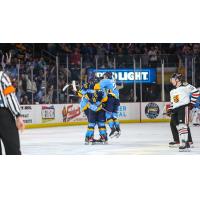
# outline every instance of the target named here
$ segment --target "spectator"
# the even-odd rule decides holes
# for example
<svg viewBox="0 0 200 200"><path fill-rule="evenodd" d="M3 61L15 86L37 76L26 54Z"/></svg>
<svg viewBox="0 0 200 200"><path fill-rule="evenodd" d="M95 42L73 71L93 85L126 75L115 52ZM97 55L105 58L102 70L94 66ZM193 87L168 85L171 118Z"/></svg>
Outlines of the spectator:
<svg viewBox="0 0 200 200"><path fill-rule="evenodd" d="M80 64L81 58L80 53L78 49L75 49L74 54L73 52L70 56L70 64L72 65L79 66Z"/></svg>
<svg viewBox="0 0 200 200"><path fill-rule="evenodd" d="M130 93L128 100L128 102L134 102L134 90L135 89L131 88ZM137 100L137 95L136 97L136 102Z"/></svg>
<svg viewBox="0 0 200 200"><path fill-rule="evenodd" d="M142 59L141 57L142 61L142 66L144 67L148 67L149 59L148 50L145 46L143 55L141 55Z"/></svg>
<svg viewBox="0 0 200 200"><path fill-rule="evenodd" d="M158 60L157 56L158 52L158 49L152 46L148 53L149 59L149 65L153 68L157 67L157 58Z"/></svg>
<svg viewBox="0 0 200 200"><path fill-rule="evenodd" d="M104 65L105 59L106 50L104 49L103 44L98 44L97 46L97 50L98 64L100 68L102 65Z"/></svg>
<svg viewBox="0 0 200 200"><path fill-rule="evenodd" d="M21 100L20 104L25 105L30 105L31 103L28 98L29 97L25 95L25 96L22 97Z"/></svg>
<svg viewBox="0 0 200 200"><path fill-rule="evenodd" d="M192 66L194 66L194 58L195 60L195 80L197 84L200 84L200 48L199 44L173 44L175 43L167 44L119 44L86 44L34 44L34 53L31 44L0 44L0 52L4 55L10 51L12 55L12 59L8 62L3 61L3 65L6 71L15 81L15 86L17 90L17 95L19 99L21 98L28 97L29 103L32 98L32 93L34 97L34 100L42 103L47 102L52 103L56 102L57 96L55 92L50 92L51 87L56 88L57 80L57 70L54 55L59 55L59 90L60 92L68 77L69 83L73 80L79 81L87 76L87 69L97 66L95 56L98 55L98 61L97 68L113 68L114 64L118 67L133 68L133 55L136 60L136 67L138 69L140 58L142 62L142 67L160 67L160 58L165 59L165 66L176 68L176 71L181 70L183 74L187 65L188 73L188 81L191 82L193 77L192 74ZM156 87L147 89L147 94L143 94L144 100L146 97L148 101L153 100L160 100L160 97L155 97L154 93L159 94L161 89ZM127 92L129 92L129 88L125 83L123 90L125 99L127 100ZM59 94L60 102L66 102L66 96L60 95ZM66 55L69 55L69 69L66 68ZM80 58L83 57L82 75L80 69ZM32 67L33 69L33 73L34 81L32 82L30 77ZM60 59L63 52L64 54L64 59ZM131 89L130 100L133 98ZM161 56L161 52L168 55ZM77 102L77 98L73 98L73 100ZM45 88L48 88L46 94L45 93ZM20 66L19 71L19 76L18 73L18 66ZM45 83L45 76L47 81Z"/></svg>
<svg viewBox="0 0 200 200"><path fill-rule="evenodd" d="M27 75L25 75L26 85L26 94L28 98L29 101L31 101L32 95L32 84L29 76Z"/></svg>
<svg viewBox="0 0 200 200"><path fill-rule="evenodd" d="M46 98L46 102L44 103L51 104L53 103L53 97L54 87L52 84L49 89L48 87Z"/></svg>

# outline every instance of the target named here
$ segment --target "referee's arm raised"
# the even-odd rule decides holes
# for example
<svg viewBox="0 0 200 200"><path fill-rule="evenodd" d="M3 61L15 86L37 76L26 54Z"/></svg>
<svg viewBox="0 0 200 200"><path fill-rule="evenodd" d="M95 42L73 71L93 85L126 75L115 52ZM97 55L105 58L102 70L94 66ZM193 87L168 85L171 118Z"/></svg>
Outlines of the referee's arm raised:
<svg viewBox="0 0 200 200"><path fill-rule="evenodd" d="M24 128L24 124L23 120L21 116L21 111L19 103L15 94L15 88L13 87L9 77L4 73L3 72L1 82L2 84L3 94L6 99L7 103L7 105L9 109L16 118L16 125L19 130L23 130Z"/></svg>

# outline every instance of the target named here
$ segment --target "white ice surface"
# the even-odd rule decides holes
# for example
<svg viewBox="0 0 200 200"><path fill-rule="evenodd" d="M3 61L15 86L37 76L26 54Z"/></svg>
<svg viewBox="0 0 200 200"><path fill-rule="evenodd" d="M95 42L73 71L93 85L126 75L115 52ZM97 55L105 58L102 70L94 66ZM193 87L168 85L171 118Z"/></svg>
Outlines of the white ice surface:
<svg viewBox="0 0 200 200"><path fill-rule="evenodd" d="M169 141L172 141L172 136L170 130L169 123L135 123L131 124L121 124L122 133L121 137L117 139L118 138L109 139L109 145L84 145L84 140L85 132L87 128L86 126L76 126L60 127L52 128L30 129L25 130L25 132L20 135L22 152L24 154L33 154L37 155L39 154L46 155L50 154L51 155L95 155L131 155L142 154L146 155L150 154L155 155L172 155L176 154L180 155L184 154L188 155L195 154L200 154L200 127L191 127L192 134L194 143L194 148L191 149L191 152L179 152L177 148L169 148L168 145ZM97 129L94 136L98 137Z"/></svg>

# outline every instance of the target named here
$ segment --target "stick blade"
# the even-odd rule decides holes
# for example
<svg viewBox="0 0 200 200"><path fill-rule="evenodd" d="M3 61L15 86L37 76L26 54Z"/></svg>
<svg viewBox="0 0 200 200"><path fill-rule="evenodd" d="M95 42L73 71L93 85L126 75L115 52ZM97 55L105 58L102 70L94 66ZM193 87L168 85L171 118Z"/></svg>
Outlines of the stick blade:
<svg viewBox="0 0 200 200"><path fill-rule="evenodd" d="M66 84L63 88L62 90L64 93L69 86L69 84Z"/></svg>

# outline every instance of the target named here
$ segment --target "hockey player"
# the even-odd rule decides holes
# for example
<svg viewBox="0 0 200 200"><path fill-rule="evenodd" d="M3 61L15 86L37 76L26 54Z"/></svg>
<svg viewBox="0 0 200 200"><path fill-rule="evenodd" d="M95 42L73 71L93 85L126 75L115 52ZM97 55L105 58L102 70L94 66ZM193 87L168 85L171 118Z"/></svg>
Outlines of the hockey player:
<svg viewBox="0 0 200 200"><path fill-rule="evenodd" d="M170 91L171 110L170 108L168 112L171 112L173 117L173 121L175 124L179 134L180 145L179 148L180 151L184 151L190 148L190 145L188 140L189 126L189 109L191 109L194 105L199 95L199 91L193 86L187 83L183 83L183 79L181 74L177 73L174 73L171 78L170 80L172 84L175 88ZM191 99L190 97L191 94Z"/></svg>
<svg viewBox="0 0 200 200"><path fill-rule="evenodd" d="M177 131L176 122L176 118L174 114L171 109L172 109L170 105L172 104L168 103L165 106L164 112L163 114L168 116L169 118L170 116L170 126L173 138L173 141L169 143L169 147L178 147L180 143L178 129ZM190 129L188 126L188 141L191 147L193 144L193 143L191 135Z"/></svg>
<svg viewBox="0 0 200 200"><path fill-rule="evenodd" d="M92 90L83 96L80 104L81 110L84 111L88 119L88 127L85 138L85 144L93 144L97 142L106 143L107 143L107 135L105 123L106 119L105 116L105 112L102 108L102 102L108 101L107 100L107 96L104 92L99 90L97 91L92 91ZM98 126L100 137L98 140L94 139L94 129L97 124Z"/></svg>
<svg viewBox="0 0 200 200"><path fill-rule="evenodd" d="M112 73L110 72L106 72L104 75L104 79L103 79L98 83L95 84L94 89L97 90L101 89L106 91L108 95L108 99L105 106L106 112L106 119L108 123L111 130L110 134L109 135L111 138L117 136L115 137L119 137L121 133L119 120L118 119L117 113L120 105L119 96L119 91L116 86L116 84L112 76Z"/></svg>
<svg viewBox="0 0 200 200"><path fill-rule="evenodd" d="M103 76L103 77L102 81L101 79L99 83L95 84L95 88L93 88L97 90L101 89L105 89L107 92L108 90L115 94L116 98L119 99L119 90L117 88L115 80L113 78L112 72L106 72Z"/></svg>
<svg viewBox="0 0 200 200"><path fill-rule="evenodd" d="M119 99L117 99L115 95L112 93L110 92L106 95L108 95L108 99L106 103L104 109L105 107L106 113L106 119L108 123L111 130L110 134L108 135L112 138L113 137L119 137L121 133L119 120L118 119L118 109L120 104Z"/></svg>
<svg viewBox="0 0 200 200"><path fill-rule="evenodd" d="M88 92L92 92L94 87L94 84L93 83L85 82L80 89L74 88L73 89L76 95L78 95L80 98L84 96L83 95L87 94Z"/></svg>

